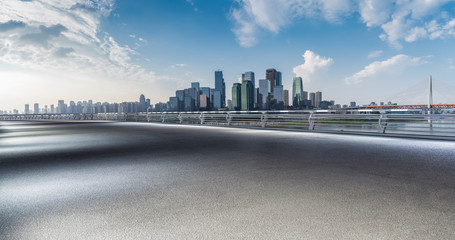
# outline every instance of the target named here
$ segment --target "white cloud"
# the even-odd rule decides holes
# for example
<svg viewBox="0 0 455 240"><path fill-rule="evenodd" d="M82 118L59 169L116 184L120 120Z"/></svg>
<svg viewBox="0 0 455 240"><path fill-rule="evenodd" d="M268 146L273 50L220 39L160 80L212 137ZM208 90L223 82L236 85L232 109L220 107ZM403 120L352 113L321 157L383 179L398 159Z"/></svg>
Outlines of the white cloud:
<svg viewBox="0 0 455 240"><path fill-rule="evenodd" d="M382 55L383 51L381 50L377 50L370 52L368 56L368 58L376 58Z"/></svg>
<svg viewBox="0 0 455 240"><path fill-rule="evenodd" d="M333 64L333 60L334 59L330 58L323 57L309 50L306 50L304 54L302 56L304 59L304 63L293 68L293 71L296 76L303 77L306 82L311 81L311 78L318 72L316 71L322 70L328 67Z"/></svg>
<svg viewBox="0 0 455 240"><path fill-rule="evenodd" d="M402 41L412 42L425 38L434 39L438 38L455 37L455 18L450 19L450 14L439 12L442 6L454 0L329 0L314 1L310 0L236 0L235 5L231 11L230 17L234 24L233 31L240 45L244 47L250 47L255 45L261 32L266 31L276 34L283 28L292 23L293 19L302 18L323 19L331 23L341 23L345 17L350 16L357 12L367 27L381 27L383 31L379 38L400 49Z"/></svg>
<svg viewBox="0 0 455 240"><path fill-rule="evenodd" d="M0 61L10 64L18 65L26 69L72 72L76 74L83 74L116 80L128 80L151 81L157 78L154 73L147 70L138 65L133 63L133 57L138 54L128 46L122 46L112 37L107 33L100 32L100 22L102 17L110 14L114 4L114 0L40 0L26 1L4 0L0 9ZM145 39L139 38L138 41L146 43ZM129 37L137 37L133 35Z"/></svg>
<svg viewBox="0 0 455 240"><path fill-rule="evenodd" d="M373 79L378 80L378 78L391 76L389 75L393 74L397 74L402 72L406 69L413 66L417 66L426 63L425 59L416 57L411 57L403 54L399 54L389 59L382 61L376 61L370 64L360 71L351 76L344 79L345 83L349 85L352 84L358 84L366 80Z"/></svg>

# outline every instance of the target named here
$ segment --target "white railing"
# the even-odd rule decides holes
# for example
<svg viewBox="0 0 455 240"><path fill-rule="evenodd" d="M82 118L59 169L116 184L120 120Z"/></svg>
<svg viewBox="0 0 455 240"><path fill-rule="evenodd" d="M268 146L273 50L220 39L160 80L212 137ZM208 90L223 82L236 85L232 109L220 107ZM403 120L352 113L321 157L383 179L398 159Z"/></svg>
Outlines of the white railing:
<svg viewBox="0 0 455 240"><path fill-rule="evenodd" d="M154 113L109 113L87 114L30 114L0 115L0 121L23 120L53 120L84 121L91 120L96 121L103 120L108 121L149 122L175 124L192 124L217 126L246 127L280 129L289 129L326 132L355 132L381 134L398 134L411 135L438 136L455 138L455 114L357 114L309 111L280 111L276 112L268 111L236 112L228 112L215 111L213 112L176 112Z"/></svg>

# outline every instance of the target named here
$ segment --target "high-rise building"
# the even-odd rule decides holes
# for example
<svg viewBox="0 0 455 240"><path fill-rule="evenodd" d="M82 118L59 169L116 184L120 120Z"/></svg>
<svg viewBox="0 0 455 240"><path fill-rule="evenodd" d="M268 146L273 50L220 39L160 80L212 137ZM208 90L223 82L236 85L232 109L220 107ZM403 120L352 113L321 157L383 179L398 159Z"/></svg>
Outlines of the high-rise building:
<svg viewBox="0 0 455 240"><path fill-rule="evenodd" d="M284 101L283 86L281 85L274 87L274 106L273 108L277 110L282 110L284 107Z"/></svg>
<svg viewBox="0 0 455 240"><path fill-rule="evenodd" d="M284 90L284 106L285 108L289 107L289 90Z"/></svg>
<svg viewBox="0 0 455 240"><path fill-rule="evenodd" d="M311 103L311 106L315 107L313 106L315 106L316 94L314 93L310 93L309 95L309 99Z"/></svg>
<svg viewBox="0 0 455 240"><path fill-rule="evenodd" d="M29 104L25 104L25 108L24 113L26 114L30 114L30 111Z"/></svg>
<svg viewBox="0 0 455 240"><path fill-rule="evenodd" d="M201 94L200 97L199 104L200 102L199 108L203 110L209 109L208 108L208 100L207 95L203 94Z"/></svg>
<svg viewBox="0 0 455 240"><path fill-rule="evenodd" d="M270 93L273 94L274 92L274 87L277 86L277 79L278 77L277 70L273 68L270 68L266 70L266 79L270 81Z"/></svg>
<svg viewBox="0 0 455 240"><path fill-rule="evenodd" d="M213 95L213 108L216 110L220 110L218 109L222 108L221 101L222 103L222 96L221 92L217 90L214 90L212 91Z"/></svg>
<svg viewBox="0 0 455 240"><path fill-rule="evenodd" d="M201 95L205 95L207 99L206 101L207 103L206 109L210 109L212 108L211 89L208 87L201 87L200 89Z"/></svg>
<svg viewBox="0 0 455 240"><path fill-rule="evenodd" d="M320 107L320 103L322 102L322 92L318 91L315 94L315 102L314 106L318 108Z"/></svg>
<svg viewBox="0 0 455 240"><path fill-rule="evenodd" d="M169 112L174 112L179 111L179 101L177 97L170 97L169 100L168 106L167 108Z"/></svg>
<svg viewBox="0 0 455 240"><path fill-rule="evenodd" d="M145 112L146 110L146 102L144 94L141 94L139 100L139 112Z"/></svg>
<svg viewBox="0 0 455 240"><path fill-rule="evenodd" d="M222 71L218 71L220 70L216 71L215 72L215 90L220 92L220 102L219 104L214 102L214 109L216 104L216 106L221 106L218 108L222 108L225 107L225 82L224 80ZM217 107L216 109L218 109Z"/></svg>
<svg viewBox="0 0 455 240"><path fill-rule="evenodd" d="M241 110L247 110L245 111L253 110L254 106L254 88L252 82L247 80L243 82L241 86Z"/></svg>
<svg viewBox="0 0 455 240"><path fill-rule="evenodd" d="M192 91L194 91L193 94L194 96L196 109L199 109L200 105L200 86L199 82L192 82L191 84L191 88L195 90Z"/></svg>
<svg viewBox="0 0 455 240"><path fill-rule="evenodd" d="M39 105L40 104L36 103L34 105L34 114L39 114L40 113L39 109Z"/></svg>
<svg viewBox="0 0 455 240"><path fill-rule="evenodd" d="M268 109L269 107L269 97L270 81L267 79L263 79L259 80L259 94L261 101L261 106L258 106L259 109Z"/></svg>
<svg viewBox="0 0 455 240"><path fill-rule="evenodd" d="M294 108L301 108L305 105L304 96L303 86L303 82L301 77L294 77L293 80L293 95L292 93L293 104Z"/></svg>
<svg viewBox="0 0 455 240"><path fill-rule="evenodd" d="M51 104L50 107L50 113L55 113L54 104Z"/></svg>
<svg viewBox="0 0 455 240"><path fill-rule="evenodd" d="M276 85L282 85L282 73L279 71L277 71L277 76Z"/></svg>
<svg viewBox="0 0 455 240"><path fill-rule="evenodd" d="M349 107L356 107L356 102L355 101L351 101Z"/></svg>
<svg viewBox="0 0 455 240"><path fill-rule="evenodd" d="M242 110L240 109L242 108L241 101L241 88L242 84L238 83L234 83L232 89L232 109L236 111Z"/></svg>

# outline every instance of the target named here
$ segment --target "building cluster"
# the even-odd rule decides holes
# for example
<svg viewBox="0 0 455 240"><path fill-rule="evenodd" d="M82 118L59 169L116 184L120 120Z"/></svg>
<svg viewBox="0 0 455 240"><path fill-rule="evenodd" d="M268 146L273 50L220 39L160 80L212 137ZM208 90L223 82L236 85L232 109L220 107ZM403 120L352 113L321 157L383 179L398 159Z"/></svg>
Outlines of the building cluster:
<svg viewBox="0 0 455 240"><path fill-rule="evenodd" d="M93 103L93 100L75 102L71 100L68 105L64 100L59 100L57 105L52 104L49 106L44 104L44 107L40 108L39 103L35 103L32 110L29 104L25 104L24 114L77 114L112 113L121 112L126 113L130 113L151 111L153 109L149 98L147 100L143 94L139 97L139 101L133 102L111 103L105 102L103 103L99 102ZM158 111L165 111L167 108L167 106L163 106L162 102L155 105L155 109Z"/></svg>
<svg viewBox="0 0 455 240"><path fill-rule="evenodd" d="M177 90L175 96L170 97L168 103L160 102L153 105L148 98L141 94L138 101L117 103L99 102L93 103L93 100L76 102L70 101L68 105L64 100L59 100L56 106L53 104L49 106L45 105L41 109L38 103L33 104L33 110L29 104L25 104L24 114L42 114L53 113L76 114L109 113L164 112L200 111L219 110L243 111L260 110L281 110L288 109L292 110L307 109L337 109L357 106L355 102L351 102L349 106L345 105L341 106L333 101L324 101L322 97L322 92L308 92L303 90L303 79L300 77L293 77L292 95L289 94L289 90L284 89L282 82L282 73L273 68L270 68L265 70L265 79L259 79L256 85L255 72L246 72L238 75L238 81L232 85L232 99L226 99L226 86L222 71L218 70L214 72L214 88L208 87L201 87L199 82L192 82L190 88ZM15 109L13 113L17 114L19 112ZM4 110L1 114L8 114Z"/></svg>
<svg viewBox="0 0 455 240"><path fill-rule="evenodd" d="M205 87L201 87L199 82L191 82L191 88L187 88L182 90L177 90L175 96L169 98L167 105L167 111L172 112L188 111L209 110L227 110L228 108L226 105L226 89L222 71L215 71L215 88Z"/></svg>

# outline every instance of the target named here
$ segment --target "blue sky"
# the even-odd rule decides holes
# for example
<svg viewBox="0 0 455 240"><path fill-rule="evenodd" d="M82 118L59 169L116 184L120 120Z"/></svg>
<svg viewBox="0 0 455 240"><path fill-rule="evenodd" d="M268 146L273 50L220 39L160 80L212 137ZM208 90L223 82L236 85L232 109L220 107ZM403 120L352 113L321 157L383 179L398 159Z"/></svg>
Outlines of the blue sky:
<svg viewBox="0 0 455 240"><path fill-rule="evenodd" d="M430 73L435 80L435 102L455 102L455 98L449 89L455 84L455 2L446 0L323 0L319 1L299 0L161 0L116 1L112 0L3 0L0 9L0 77L2 84L0 91L0 110L22 109L25 103L55 104L58 99L106 101L112 102L135 101L142 92L154 102L165 101L179 89L189 87L191 82L198 81L205 86L214 87L214 70L223 69L229 99L231 87L241 72L254 71L257 79L265 78L265 69L273 67L282 72L284 88L291 90L293 76L304 77L304 91L323 91L323 98L345 104L352 100L364 105L374 101L392 101L402 103L424 103L426 99L424 86L424 82Z"/></svg>

